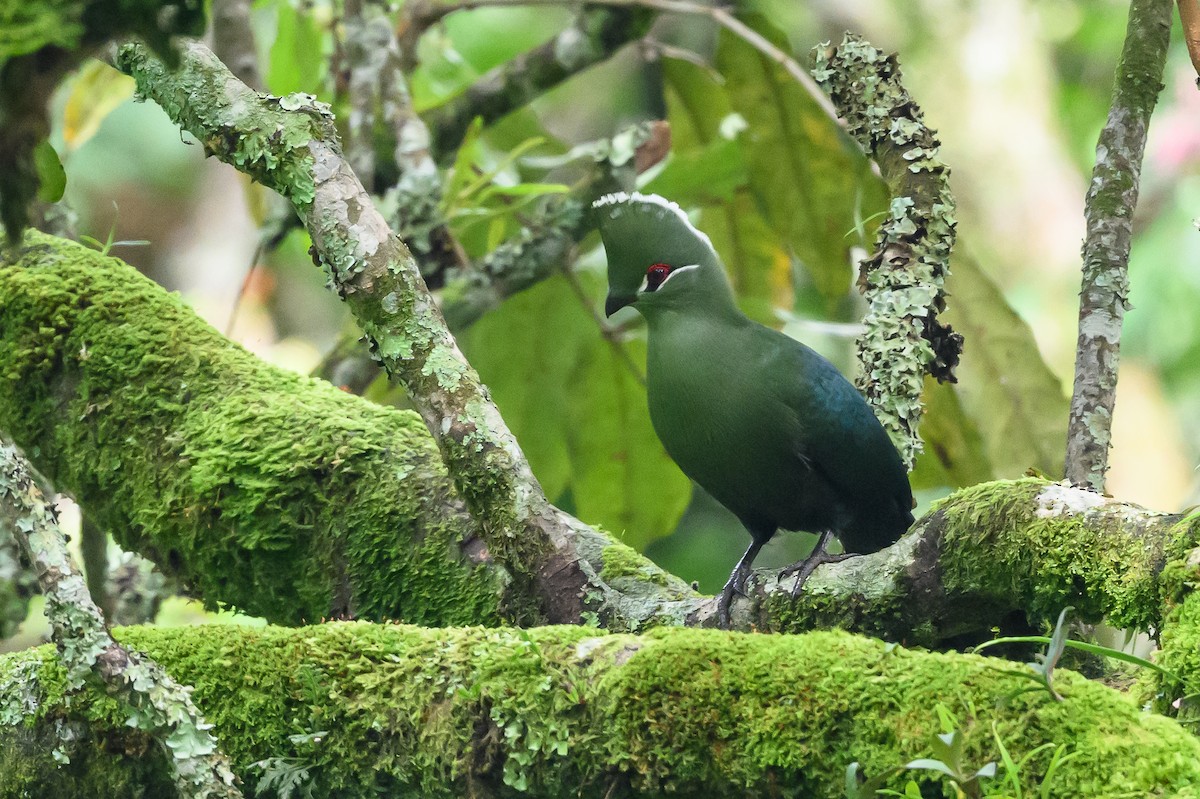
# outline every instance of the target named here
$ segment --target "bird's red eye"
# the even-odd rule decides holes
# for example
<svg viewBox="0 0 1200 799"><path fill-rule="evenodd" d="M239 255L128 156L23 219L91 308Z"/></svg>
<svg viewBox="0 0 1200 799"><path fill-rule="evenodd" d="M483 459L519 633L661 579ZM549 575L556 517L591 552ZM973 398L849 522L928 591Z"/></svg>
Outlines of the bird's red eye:
<svg viewBox="0 0 1200 799"><path fill-rule="evenodd" d="M657 290L667 278L671 271L671 267L665 264L657 263L652 265L647 269L646 276L646 290L651 292Z"/></svg>

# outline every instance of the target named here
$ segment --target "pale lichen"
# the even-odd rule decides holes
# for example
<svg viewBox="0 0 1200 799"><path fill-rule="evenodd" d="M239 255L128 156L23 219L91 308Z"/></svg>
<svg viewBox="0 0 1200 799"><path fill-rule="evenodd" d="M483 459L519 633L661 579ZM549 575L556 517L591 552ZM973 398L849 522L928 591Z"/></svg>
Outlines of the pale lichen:
<svg viewBox="0 0 1200 799"><path fill-rule="evenodd" d="M955 237L954 201L948 185L949 168L940 160L938 140L924 122L921 110L901 83L896 56L888 56L850 33L838 47L816 47L813 77L830 96L853 137L876 160L893 196L888 215L879 227L873 256L862 263L860 285L867 297L866 331L857 342L862 369L858 383L909 467L923 446L917 429L923 411L921 400L924 374L929 373L941 380L952 380L962 339L936 319L945 306L944 282Z"/></svg>

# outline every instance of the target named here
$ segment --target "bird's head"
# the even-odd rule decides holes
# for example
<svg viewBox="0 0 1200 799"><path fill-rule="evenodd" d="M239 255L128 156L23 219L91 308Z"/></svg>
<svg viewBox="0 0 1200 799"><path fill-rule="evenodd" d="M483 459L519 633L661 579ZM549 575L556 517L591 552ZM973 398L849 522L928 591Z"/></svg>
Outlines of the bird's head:
<svg viewBox="0 0 1200 799"><path fill-rule="evenodd" d="M603 196L592 204L607 257L609 290L605 306L606 315L610 316L622 307L632 305L642 312L670 306L702 306L712 293L723 300L728 299L729 289L719 259L708 237L693 226L679 206L656 195L616 193Z"/></svg>

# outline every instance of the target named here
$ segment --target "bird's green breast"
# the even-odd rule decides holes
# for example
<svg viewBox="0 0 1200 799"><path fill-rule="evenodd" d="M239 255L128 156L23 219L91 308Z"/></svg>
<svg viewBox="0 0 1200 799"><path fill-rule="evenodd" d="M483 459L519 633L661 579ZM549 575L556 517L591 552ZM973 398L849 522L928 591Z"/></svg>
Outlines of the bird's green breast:
<svg viewBox="0 0 1200 799"><path fill-rule="evenodd" d="M647 386L651 420L668 453L687 475L751 526L794 529L824 529L835 524L836 501L824 481L810 470L803 451L805 438L820 432L807 428L805 393L788 403L772 383L781 380L800 381L805 377L796 373L787 349L799 344L745 319L671 313L650 317Z"/></svg>

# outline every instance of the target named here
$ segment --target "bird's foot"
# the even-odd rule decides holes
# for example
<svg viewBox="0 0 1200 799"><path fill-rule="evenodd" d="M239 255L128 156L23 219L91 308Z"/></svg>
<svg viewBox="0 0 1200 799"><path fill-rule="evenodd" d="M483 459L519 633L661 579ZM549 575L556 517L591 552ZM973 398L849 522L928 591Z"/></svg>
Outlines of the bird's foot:
<svg viewBox="0 0 1200 799"><path fill-rule="evenodd" d="M824 551L823 547L818 547L806 558L782 570L779 575L780 582L793 574L797 575L791 594L793 599L798 597L804 584L818 566L828 563L840 562L855 556L851 553L833 555Z"/></svg>
<svg viewBox="0 0 1200 799"><path fill-rule="evenodd" d="M717 623L719 629L728 630L731 626L731 610L732 602L735 596L747 596L745 592L745 583L750 573L749 567L744 567L739 563L723 588L718 601L717 610Z"/></svg>

